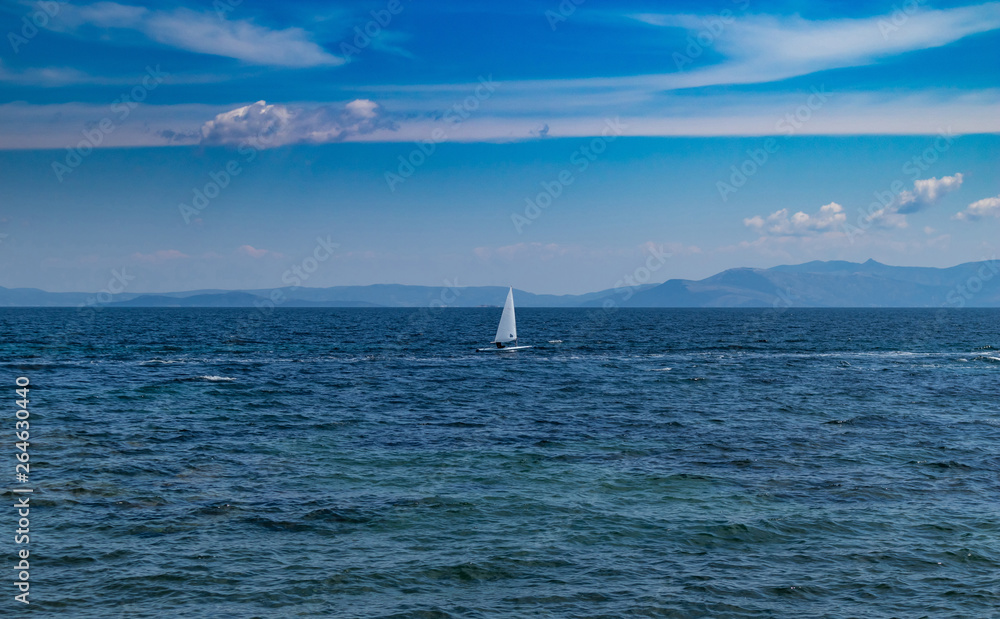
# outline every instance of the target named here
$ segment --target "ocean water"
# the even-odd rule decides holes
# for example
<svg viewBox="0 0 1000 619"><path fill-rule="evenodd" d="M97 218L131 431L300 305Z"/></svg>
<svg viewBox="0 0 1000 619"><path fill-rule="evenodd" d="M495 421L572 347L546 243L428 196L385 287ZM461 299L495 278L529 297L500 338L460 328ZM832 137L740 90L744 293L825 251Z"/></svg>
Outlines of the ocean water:
<svg viewBox="0 0 1000 619"><path fill-rule="evenodd" d="M493 338L499 308L434 310L280 309L266 315L243 309L5 309L0 312L0 359L8 403L1 436L12 443L15 377L31 380L31 607L13 603L13 509L0 509L4 566L2 614L85 617L993 617L1000 599L1000 310L517 310L521 342L536 348L520 352L474 353ZM7 445L2 469L13 471L14 447Z"/></svg>

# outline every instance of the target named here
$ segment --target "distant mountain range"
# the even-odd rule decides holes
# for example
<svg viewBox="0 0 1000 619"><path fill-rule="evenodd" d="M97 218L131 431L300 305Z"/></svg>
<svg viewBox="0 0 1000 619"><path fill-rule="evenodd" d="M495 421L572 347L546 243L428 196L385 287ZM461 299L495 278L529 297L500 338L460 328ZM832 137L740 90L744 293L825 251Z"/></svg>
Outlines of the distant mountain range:
<svg viewBox="0 0 1000 619"><path fill-rule="evenodd" d="M580 295L544 295L515 290L517 307L598 307L608 304L625 307L1000 307L1000 260L967 263L948 268L888 266L871 260L864 263L820 261L762 269L736 267L698 281L677 279L628 289L611 289ZM501 306L507 288L495 286L449 288L383 284L366 286L338 286L326 288L284 288L234 291L204 290L158 294L120 293L104 304L109 307L254 307L275 298L278 307L416 307L439 306L462 307ZM76 306L93 302L96 293L54 293L28 288L9 289L0 287L0 306L41 307Z"/></svg>

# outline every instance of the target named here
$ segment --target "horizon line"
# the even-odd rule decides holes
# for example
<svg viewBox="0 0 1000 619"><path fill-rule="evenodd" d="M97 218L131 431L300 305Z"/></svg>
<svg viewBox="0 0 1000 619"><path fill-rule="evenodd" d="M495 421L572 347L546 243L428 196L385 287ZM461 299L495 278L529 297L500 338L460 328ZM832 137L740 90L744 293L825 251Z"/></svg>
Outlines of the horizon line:
<svg viewBox="0 0 1000 619"><path fill-rule="evenodd" d="M998 260L995 255L990 258L968 261L945 267L931 266L897 265L888 264L869 258L863 262L833 259L827 260L814 260L793 264L782 264L769 267L756 267L744 266L727 268L700 279L677 277L658 282L649 282L633 285L614 286L580 293L565 293L561 294L531 291L517 287L519 292L540 296L567 297L583 296L611 290L623 290L656 287L671 281L682 281L699 282L730 271L745 270L765 271L777 268L802 266L814 263L841 263L862 266L870 263L893 268L916 268L946 270L966 265L994 261ZM376 286L394 286L424 288L466 289L477 288L517 288L509 283L501 284L448 285L409 284L380 282L367 284L335 284L327 286L292 286L288 285L271 287L226 289L222 288L203 288L154 292L123 292L117 294L160 296L184 293L201 292L218 294L223 293L239 293L251 291L275 290L321 290L333 288L364 288ZM98 294L93 291L52 291L34 287L8 287L0 284L0 290L31 290L51 294Z"/></svg>

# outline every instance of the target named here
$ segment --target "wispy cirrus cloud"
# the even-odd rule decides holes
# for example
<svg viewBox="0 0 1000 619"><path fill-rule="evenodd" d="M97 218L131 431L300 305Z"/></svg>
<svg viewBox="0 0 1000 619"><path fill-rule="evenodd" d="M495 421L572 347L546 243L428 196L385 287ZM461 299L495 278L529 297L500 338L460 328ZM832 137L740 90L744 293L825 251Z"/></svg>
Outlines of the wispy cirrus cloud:
<svg viewBox="0 0 1000 619"><path fill-rule="evenodd" d="M460 124L444 125L441 115L474 92L479 82L419 83L419 70L413 82L398 85L381 81L376 70L364 85L319 84L306 100L299 89L282 101L290 117L273 119L276 125L295 124L289 143L346 140L383 141L415 141L427 138L434 130L445 126L449 141L508 141L598 135L609 115L621 116L628 136L775 135L778 120L804 103L800 86L688 91L701 86L764 83L831 69L875 64L912 51L944 46L970 35L1000 28L1000 3L989 3L941 10L919 10L889 31L879 24L896 24L890 14L865 18L810 20L796 16L742 14L725 26L711 44L721 61L691 65L683 71L642 75L497 81L497 93ZM201 81L217 84L267 70L252 65L293 66L330 66L345 61L313 42L306 30L269 28L247 20L187 9L157 9L110 2L66 7L54 21L82 37L125 43L157 41L180 49L241 59L244 64L224 74L194 76L182 66L169 79L175 83ZM875 134L928 134L948 125L957 133L1000 132L1000 88L944 88L926 83L919 89L831 90L833 98L798 131L799 135ZM108 138L101 146L221 143L221 131L201 138L202 125L216 114L232 112L243 104L213 90L211 112L190 122L165 99L144 104L140 113L153 119L145 134L126 126ZM20 116L36 115L26 123L13 123L0 137L0 148L62 145L79 134L78 124L68 122L49 105L6 104ZM0 82L52 87L76 84L127 83L134 78L91 76L70 67L24 68L12 62L6 71L0 65ZM669 59L681 29L693 32L705 28L702 15L648 14L629 18L632 27L663 38L644 51ZM338 101L372 98L391 111L398 124L378 123L376 129L330 119L340 113ZM274 90L262 90L256 98L274 100ZM97 118L107 113L95 104ZM280 103L268 113L280 114Z"/></svg>
<svg viewBox="0 0 1000 619"><path fill-rule="evenodd" d="M1000 28L1000 3L986 3L979 5L939 10L921 10L907 16L902 23L892 15L857 18L810 20L795 16L746 15L732 20L714 39L714 48L726 58L722 63L646 79L665 88L687 88L714 85L771 82L825 70L866 65L907 52L943 46L970 35ZM645 14L632 16L638 20L655 26L681 28L695 33L704 29L707 17L684 14Z"/></svg>
<svg viewBox="0 0 1000 619"><path fill-rule="evenodd" d="M0 58L0 82L9 82L32 86L49 87L56 87L77 84L101 84L108 83L108 78L96 77L76 69L67 67L33 67L17 70L8 69Z"/></svg>
<svg viewBox="0 0 1000 619"><path fill-rule="evenodd" d="M52 88L80 85L123 85L134 86L141 83L144 71L116 75L94 74L71 67L61 66L29 67L15 69L8 67L0 58L0 82L12 83L21 86ZM157 72L162 73L164 83L181 84L213 84L231 78L235 73L226 74L200 73L191 72L180 74L168 73L157 68Z"/></svg>
<svg viewBox="0 0 1000 619"><path fill-rule="evenodd" d="M341 141L349 137L366 134L379 129L391 129L394 125L377 103L366 99L358 99L341 106L324 106L316 108L293 107L261 101L220 114L200 127L201 143L211 145L238 144L248 142L262 148L301 143L325 143Z"/></svg>
<svg viewBox="0 0 1000 619"><path fill-rule="evenodd" d="M662 113L665 106L676 112L676 104L663 98L671 92L713 86L771 83L830 70L871 65L911 52L945 46L969 36L1000 29L1000 3L992 3L938 10L916 10L897 26L898 18L891 14L860 18L811 20L796 16L746 14L733 19L713 40L712 48L722 56L722 61L677 71L635 75L498 81L498 94L491 102L491 109L509 108L521 116L535 110L537 114L520 132L523 137L544 124L550 124L552 136L577 135L589 118L576 118L587 110L605 110L611 102L623 117L630 116L632 132L639 135L775 134L775 117L787 112L787 102L768 102L768 94L739 94L739 101L724 108L718 101L696 97L698 108L682 115ZM808 133L933 133L942 120L962 121L969 113L979 125L990 124L996 94L986 90L962 99L943 91L924 100L896 92L838 93L823 115L809 124ZM380 85L369 89L402 99L415 93L454 98L463 96L477 84L473 83ZM704 29L707 16L684 14L648 14L630 16L634 23L657 28L680 28L695 34ZM674 49L665 44L662 49L647 49L648 53L662 53L666 59Z"/></svg>
<svg viewBox="0 0 1000 619"><path fill-rule="evenodd" d="M292 67L308 67L342 65L346 60L328 52L310 39L308 33L300 28L271 29L246 20L230 20L213 12L199 12L184 8L169 10L158 10L112 2L100 2L87 5L64 5L51 26L85 34L85 28L133 30L158 43L191 52L233 58L252 65Z"/></svg>
<svg viewBox="0 0 1000 619"><path fill-rule="evenodd" d="M721 61L678 71L598 77L548 78L497 81L505 98L517 94L525 99L542 95L549 101L558 101L552 106L575 108L594 102L599 106L609 98L616 100L644 100L663 92L710 86L769 83L829 70L870 65L911 52L946 46L969 36L1000 29L1000 2L989 3L938 10L918 9L901 21L891 13L868 17L812 20L793 15L746 14L734 18L713 37L711 47L723 57ZM635 24L650 27L683 29L695 36L706 29L706 22L716 18L710 15L645 13L623 15ZM477 84L470 83L385 85L378 88L400 92L465 92ZM665 36L663 47L644 49L647 54L661 54L669 61L671 52L678 51L675 38Z"/></svg>
<svg viewBox="0 0 1000 619"><path fill-rule="evenodd" d="M629 125L628 135L764 135L780 133L776 121L803 103L802 92L747 91L729 95L720 92L691 94L687 90L715 86L767 84L836 69L863 67L894 59L911 52L947 46L968 36L1000 29L1000 2L937 10L919 9L902 20L890 13L871 17L813 20L794 15L747 14L736 17L713 38L712 48L722 60L688 67L681 71L600 77L546 78L497 81L497 95L490 99L490 114L463 123L461 132L477 134L478 139L523 139L538 136L538 127L549 126L548 137L592 135L594 120L612 107ZM799 134L920 134L936 132L940 127L962 125L960 132L997 131L997 90L989 88L965 91L930 87L911 91L877 89L834 92L831 101L803 127ZM476 87L476 83L373 85L367 92L379 92L385 104L402 101L418 105L460 99ZM646 47L646 52L668 58L676 49L677 33L667 33L666 28L683 29L695 35L704 30L707 16L670 14L631 16L637 27L664 29L663 46Z"/></svg>

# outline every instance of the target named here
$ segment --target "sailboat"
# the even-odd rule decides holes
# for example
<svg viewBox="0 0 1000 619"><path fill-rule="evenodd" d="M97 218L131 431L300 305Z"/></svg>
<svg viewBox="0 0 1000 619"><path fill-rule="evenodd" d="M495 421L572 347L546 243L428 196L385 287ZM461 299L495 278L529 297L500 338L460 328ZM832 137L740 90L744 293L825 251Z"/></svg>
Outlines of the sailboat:
<svg viewBox="0 0 1000 619"><path fill-rule="evenodd" d="M492 343L496 347L476 349L480 352L493 351L513 351L531 348L531 346L518 346L515 315L513 299L513 292L512 287L509 290L495 337ZM512 341L514 345L507 345Z"/></svg>

